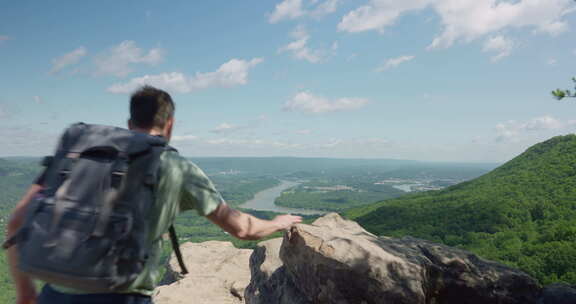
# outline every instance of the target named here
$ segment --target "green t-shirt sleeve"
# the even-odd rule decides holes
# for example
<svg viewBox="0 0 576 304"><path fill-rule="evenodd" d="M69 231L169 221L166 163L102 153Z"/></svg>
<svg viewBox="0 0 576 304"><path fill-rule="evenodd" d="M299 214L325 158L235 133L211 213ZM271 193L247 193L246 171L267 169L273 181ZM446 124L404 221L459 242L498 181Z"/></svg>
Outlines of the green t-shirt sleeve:
<svg viewBox="0 0 576 304"><path fill-rule="evenodd" d="M201 169L192 162L182 158L183 164L183 179L180 207L181 211L192 209L196 210L200 215L205 216L214 211L224 200L211 181Z"/></svg>

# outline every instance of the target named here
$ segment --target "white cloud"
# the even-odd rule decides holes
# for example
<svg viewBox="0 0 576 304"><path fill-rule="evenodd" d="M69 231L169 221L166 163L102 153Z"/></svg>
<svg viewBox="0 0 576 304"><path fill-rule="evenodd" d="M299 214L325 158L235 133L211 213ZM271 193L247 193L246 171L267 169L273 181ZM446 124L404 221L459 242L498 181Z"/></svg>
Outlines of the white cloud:
<svg viewBox="0 0 576 304"><path fill-rule="evenodd" d="M233 147L236 152L241 151L259 149L257 150L281 149L279 150L296 149L304 148L303 144L275 140L253 139L223 138L219 138L215 139L206 140L204 143L208 145L215 146L220 146L223 148L227 148Z"/></svg>
<svg viewBox="0 0 576 304"><path fill-rule="evenodd" d="M487 39L484 45L483 50L485 52L494 52L497 54L490 58L492 62L496 62L510 55L515 44L510 40L500 35L499 36L491 37Z"/></svg>
<svg viewBox="0 0 576 304"><path fill-rule="evenodd" d="M182 93L188 93L192 91L190 84L190 80L184 74L176 72L164 73L156 75L147 75L133 79L126 83L118 83L111 86L107 89L108 92L115 93L129 93L144 85L149 85L170 91Z"/></svg>
<svg viewBox="0 0 576 304"><path fill-rule="evenodd" d="M390 141L386 139L380 138L367 138L365 139L360 139L356 141L357 144L361 146L368 145L375 146L382 145L386 145L390 144Z"/></svg>
<svg viewBox="0 0 576 304"><path fill-rule="evenodd" d="M186 154L185 150L188 148L196 155L238 156L291 156L314 157L372 157L381 158L398 148L398 144L389 141L383 138L322 138L316 139L312 142L296 141L278 138L240 137L236 135L232 137L223 137L200 139L188 144L194 144L187 147L187 143L179 143L179 147L183 154ZM399 151L398 155L404 155L406 151ZM358 149L359 145L365 149Z"/></svg>
<svg viewBox="0 0 576 304"><path fill-rule="evenodd" d="M541 32L545 32L552 35L559 34L567 29L567 25L562 19L566 11L573 4L565 0L524 0L511 3L494 0L482 1L467 0L459 2L443 0L434 6L436 10L442 18L444 26L444 31L434 39L430 47L435 48L450 47L455 41L462 39L469 41L476 39L484 35L497 32L507 28L514 28L529 27Z"/></svg>
<svg viewBox="0 0 576 304"><path fill-rule="evenodd" d="M334 52L338 50L339 46L339 45L338 41L334 41L336 42L333 42L331 48L333 52L334 50Z"/></svg>
<svg viewBox="0 0 576 304"><path fill-rule="evenodd" d="M554 130L563 128L566 125L553 117L546 115L546 116L535 118L526 123L523 127L527 130L531 131L550 130Z"/></svg>
<svg viewBox="0 0 576 304"><path fill-rule="evenodd" d="M215 128L210 131L210 132L215 133L229 133L243 128L244 127L240 126L229 124L225 122L223 123L222 123Z"/></svg>
<svg viewBox="0 0 576 304"><path fill-rule="evenodd" d="M309 12L310 15L314 17L320 17L326 15L328 15L333 13L337 10L339 3L340 5L340 0L326 0L317 6L316 8Z"/></svg>
<svg viewBox="0 0 576 304"><path fill-rule="evenodd" d="M368 138L346 139L332 138L326 142L322 143L315 144L314 147L321 149L338 149L342 151L349 150L351 151L356 150L360 147L373 149L374 148L378 148L387 147L392 143L388 140L383 138Z"/></svg>
<svg viewBox="0 0 576 304"><path fill-rule="evenodd" d="M338 25L338 30L355 33L372 30L376 30L382 32L388 27L394 24L399 17L405 12L412 10L421 9L425 8L431 0L405 0L401 1L387 0L370 0L368 4L360 7L346 14Z"/></svg>
<svg viewBox="0 0 576 304"><path fill-rule="evenodd" d="M266 122L268 118L264 115L258 115L255 119L251 119L246 122L242 124L232 124L225 122L220 124L209 132L220 134L228 134L239 131L245 130L249 130L258 129L262 124Z"/></svg>
<svg viewBox="0 0 576 304"><path fill-rule="evenodd" d="M568 24L562 19L568 14L573 12L573 5L571 1L563 0L524 0L509 2L494 0L406 0L402 1L386 0L370 0L367 4L355 9L344 16L338 26L340 31L355 32L374 30L382 32L387 28L394 25L398 18L409 12L421 10L430 7L439 15L443 26L443 31L435 37L429 47L430 49L451 47L456 41L462 40L468 42L510 28L531 28L538 32L543 32L554 36L567 30Z"/></svg>
<svg viewBox="0 0 576 304"><path fill-rule="evenodd" d="M206 143L212 145L245 145L252 146L269 145L271 144L265 141L266 140L256 139L243 139L217 138L219 139L215 139L207 140Z"/></svg>
<svg viewBox="0 0 576 304"><path fill-rule="evenodd" d="M324 56L324 52L320 50L315 50L308 47L307 44L310 37L306 30L303 26L299 26L290 34L296 40L280 48L277 52L287 52L291 53L294 58L307 61L311 63L318 63L322 61Z"/></svg>
<svg viewBox="0 0 576 304"><path fill-rule="evenodd" d="M416 57L414 56L413 56L406 55L398 57L389 59L382 65L375 70L378 72L382 72L389 69L394 68L398 66L403 63L408 62L414 59Z"/></svg>
<svg viewBox="0 0 576 304"><path fill-rule="evenodd" d="M117 83L108 88L107 91L113 93L129 93L144 85L150 85L170 91L181 93L188 93L203 89L218 87L230 87L240 85L245 85L248 81L248 71L252 68L264 60L260 58L256 58L249 60L233 59L221 65L216 71L204 73L198 72L192 77L190 77L178 72L166 73L155 75L147 75L133 79L126 83Z"/></svg>
<svg viewBox="0 0 576 304"><path fill-rule="evenodd" d="M546 62L548 65L553 66L557 65L558 62L557 59L553 58L549 58Z"/></svg>
<svg viewBox="0 0 576 304"><path fill-rule="evenodd" d="M9 118L10 118L11 115L10 114L4 106L0 104L0 120L5 120Z"/></svg>
<svg viewBox="0 0 576 304"><path fill-rule="evenodd" d="M181 142L192 141L198 139L198 137L194 135L177 135L171 137L171 141L177 142Z"/></svg>
<svg viewBox="0 0 576 304"><path fill-rule="evenodd" d="M56 73L68 66L73 65L79 62L81 58L87 54L87 49L83 46L81 46L76 49L70 52L56 58L52 59L52 67L49 73Z"/></svg>
<svg viewBox="0 0 576 304"><path fill-rule="evenodd" d="M499 142L514 141L518 140L516 139L519 134L519 128L516 121L509 121L505 123L501 123L497 124L495 128L496 132L496 141Z"/></svg>
<svg viewBox="0 0 576 304"><path fill-rule="evenodd" d="M135 42L127 40L122 42L118 45L112 47L108 50L96 56L94 60L96 67L96 75L113 75L119 77L123 77L132 72L131 65L140 63L150 65L155 65L163 61L164 57L164 50L160 48L151 49L147 52L137 47Z"/></svg>
<svg viewBox="0 0 576 304"><path fill-rule="evenodd" d="M358 109L364 106L368 103L368 100L363 98L351 97L340 98L333 100L328 99L320 96L316 96L306 91L303 91L298 93L285 103L283 109L287 111L291 111L315 114L340 111L345 111Z"/></svg>
<svg viewBox="0 0 576 304"><path fill-rule="evenodd" d="M550 130L559 130L570 126L574 124L573 122L563 122L549 115L546 115L541 117L535 118L525 122L520 122L512 120L502 123L497 124L495 128L496 130L496 142L515 142L519 141L520 137L527 132L538 132Z"/></svg>
<svg viewBox="0 0 576 304"><path fill-rule="evenodd" d="M302 0L285 0L275 6L275 10L271 13L268 19L270 23L276 23L283 20L288 19L294 19L304 15L305 13L302 7Z"/></svg>
<svg viewBox="0 0 576 304"><path fill-rule="evenodd" d="M43 99L39 96L33 96L33 99L36 104L44 104L44 103Z"/></svg>
<svg viewBox="0 0 576 304"><path fill-rule="evenodd" d="M271 144L273 147L283 149L293 149L302 148L304 145L296 143L290 143L278 141L273 141Z"/></svg>
<svg viewBox="0 0 576 304"><path fill-rule="evenodd" d="M306 16L318 18L335 12L341 1L339 0L328 0L324 1L306 0L306 4L301 0L284 0L276 5L274 11L269 15L268 20L271 23L276 23L285 20L291 20Z"/></svg>
<svg viewBox="0 0 576 304"><path fill-rule="evenodd" d="M307 129L302 129L304 130L300 130L296 131L296 134L303 135L308 135L312 133L312 131Z"/></svg>
<svg viewBox="0 0 576 304"><path fill-rule="evenodd" d="M249 70L263 61L263 58L254 58L249 61L237 59L233 59L221 65L216 72L201 73L197 73L191 81L191 85L196 88L201 89L212 87L229 87L237 85L244 85L247 83L248 73Z"/></svg>
<svg viewBox="0 0 576 304"><path fill-rule="evenodd" d="M321 143L316 145L318 148L323 149L332 149L344 143L345 142L341 139L340 139L332 138L334 139L330 139L327 143Z"/></svg>

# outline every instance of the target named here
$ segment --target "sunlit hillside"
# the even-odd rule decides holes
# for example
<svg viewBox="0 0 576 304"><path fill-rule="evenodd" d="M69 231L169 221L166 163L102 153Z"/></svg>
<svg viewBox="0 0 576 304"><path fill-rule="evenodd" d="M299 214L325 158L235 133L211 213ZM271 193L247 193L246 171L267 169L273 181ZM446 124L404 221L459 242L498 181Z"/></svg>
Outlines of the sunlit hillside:
<svg viewBox="0 0 576 304"><path fill-rule="evenodd" d="M562 281L576 284L576 186L576 135L555 137L530 148L524 153L491 172L471 181L465 182L443 190L410 195L351 210L346 214L372 232L380 235L401 236L409 235L465 248L477 253L486 258L498 260L526 271L544 283Z"/></svg>

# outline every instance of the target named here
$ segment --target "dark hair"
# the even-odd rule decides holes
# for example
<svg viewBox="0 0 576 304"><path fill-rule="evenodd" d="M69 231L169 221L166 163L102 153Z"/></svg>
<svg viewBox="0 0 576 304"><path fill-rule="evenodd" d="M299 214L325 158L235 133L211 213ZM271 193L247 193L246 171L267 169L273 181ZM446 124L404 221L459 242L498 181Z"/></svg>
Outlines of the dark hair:
<svg viewBox="0 0 576 304"><path fill-rule="evenodd" d="M142 87L132 94L130 101L130 120L136 127L149 129L152 128L163 128L166 124L168 120L174 116L175 106L169 94L162 90L147 85Z"/></svg>

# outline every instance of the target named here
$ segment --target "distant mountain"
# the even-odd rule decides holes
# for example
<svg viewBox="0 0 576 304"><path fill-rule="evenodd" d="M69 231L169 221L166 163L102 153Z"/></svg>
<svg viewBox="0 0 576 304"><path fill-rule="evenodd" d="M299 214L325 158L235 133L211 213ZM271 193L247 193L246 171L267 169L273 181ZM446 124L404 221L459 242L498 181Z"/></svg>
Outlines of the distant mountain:
<svg viewBox="0 0 576 304"><path fill-rule="evenodd" d="M388 170L398 169L410 165L418 164L417 162L408 160L370 159L343 159L321 158L280 157L217 157L213 158L207 157L202 157L198 158L190 158L204 170L228 170L232 169L244 172L252 172L264 174L285 174L298 171L304 171L308 172L313 171L330 171L355 168L380 168L384 167Z"/></svg>
<svg viewBox="0 0 576 304"><path fill-rule="evenodd" d="M18 200L24 193L28 187L34 180L42 169L38 163L39 162L19 161L15 161L3 159L0 159L0 219L6 216L5 212L13 207ZM0 239L4 236L2 235Z"/></svg>
<svg viewBox="0 0 576 304"><path fill-rule="evenodd" d="M443 163L425 162L410 160L380 159L347 159L323 158L276 157L202 157L190 159L209 173L232 170L238 171L242 173L268 174L275 175L289 175L289 177L308 178L319 174L326 175L356 175L377 174L399 178L420 176L424 178L430 176L441 179L446 177L468 179L478 176L494 168L497 164L482 163L478 164L472 163Z"/></svg>
<svg viewBox="0 0 576 304"><path fill-rule="evenodd" d="M452 246L460 246L487 258L498 260L526 271L544 283L563 281L576 285L576 135L556 137L531 147L522 154L491 172L480 177L442 190L415 194L349 210L345 215L357 221L368 230L379 235L403 236L407 235L442 242Z"/></svg>

